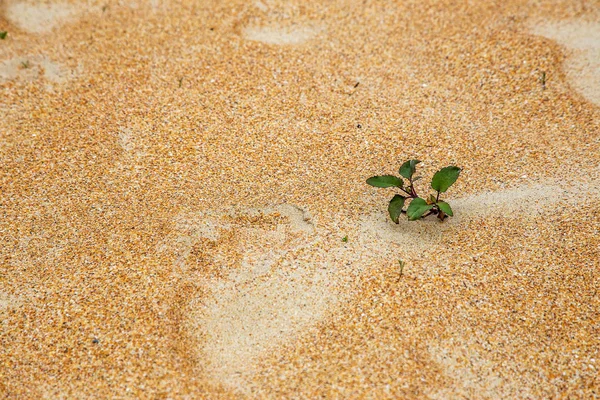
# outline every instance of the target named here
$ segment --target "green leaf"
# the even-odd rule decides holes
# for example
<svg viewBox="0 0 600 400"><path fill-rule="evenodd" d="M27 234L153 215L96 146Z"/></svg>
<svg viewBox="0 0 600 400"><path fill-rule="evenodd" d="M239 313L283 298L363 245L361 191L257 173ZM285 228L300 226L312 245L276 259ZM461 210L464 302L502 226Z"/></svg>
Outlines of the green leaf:
<svg viewBox="0 0 600 400"><path fill-rule="evenodd" d="M424 213L433 208L434 204L428 204L424 199L416 197L418 198L413 199L409 206L407 210L407 215L409 220L413 221L421 218Z"/></svg>
<svg viewBox="0 0 600 400"><path fill-rule="evenodd" d="M422 161L418 160L410 160L408 161L407 161L400 167L399 172L400 175L407 179L411 179L412 175L415 173L416 169L416 165Z"/></svg>
<svg viewBox="0 0 600 400"><path fill-rule="evenodd" d="M374 176L370 178L365 182L370 185L376 187L384 188L391 187L396 187L403 188L403 181L399 178L395 176L389 175L385 175L383 176Z"/></svg>
<svg viewBox="0 0 600 400"><path fill-rule="evenodd" d="M449 187L458 179L461 169L455 166L448 166L436 172L432 179L431 187L435 190L442 193L448 190Z"/></svg>
<svg viewBox="0 0 600 400"><path fill-rule="evenodd" d="M0 31L0 39L4 40L5 39L6 39L8 32L6 31Z"/></svg>
<svg viewBox="0 0 600 400"><path fill-rule="evenodd" d="M440 200L437 204L437 205L441 211L442 211L449 216L453 216L453 212L450 206L447 202L441 201Z"/></svg>
<svg viewBox="0 0 600 400"><path fill-rule="evenodd" d="M400 215L401 215L403 206L404 206L405 199L406 198L399 195L394 195L394 196L389 203L388 210L390 217L394 223L398 224Z"/></svg>

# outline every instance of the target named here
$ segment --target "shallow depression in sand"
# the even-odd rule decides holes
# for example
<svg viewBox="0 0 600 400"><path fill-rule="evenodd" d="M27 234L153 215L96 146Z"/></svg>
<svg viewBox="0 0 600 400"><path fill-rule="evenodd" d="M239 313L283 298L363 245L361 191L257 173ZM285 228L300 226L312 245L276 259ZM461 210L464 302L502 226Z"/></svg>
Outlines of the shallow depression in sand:
<svg viewBox="0 0 600 400"><path fill-rule="evenodd" d="M339 291L333 288L341 283L335 264L342 264L337 253L326 254L320 249L318 237L307 213L294 206L284 204L276 207L242 211L243 214L258 215L266 218L267 222L257 220L250 224L238 225L230 220L231 215L185 216L181 218L181 235L178 241L184 244L176 268L184 273L193 263L194 244L206 239L215 246L208 255L208 262L214 265L228 263L228 254L234 253L234 265L229 266L226 278L209 279L205 282L211 294L209 299L196 299L191 302L188 325L193 336L204 342L199 351L199 357L209 362L209 375L223 384L240 391L244 391L244 382L254 371L254 360L267 350L300 332L306 327L321 319L330 306L338 302ZM223 235L234 239L226 244L221 239Z"/></svg>
<svg viewBox="0 0 600 400"><path fill-rule="evenodd" d="M293 336L315 322L321 320L328 308L337 303L337 292L332 288L338 283L327 264L320 265L307 262L300 262L275 271L270 271L270 264L278 261L276 257L268 256L249 267L263 269L263 273L250 279L244 272L230 276L229 281L213 286L214 299L195 311L199 329L207 341L203 354L209 357L211 368L210 374L221 382L243 391L245 379L255 371L253 365L257 357L274 346Z"/></svg>

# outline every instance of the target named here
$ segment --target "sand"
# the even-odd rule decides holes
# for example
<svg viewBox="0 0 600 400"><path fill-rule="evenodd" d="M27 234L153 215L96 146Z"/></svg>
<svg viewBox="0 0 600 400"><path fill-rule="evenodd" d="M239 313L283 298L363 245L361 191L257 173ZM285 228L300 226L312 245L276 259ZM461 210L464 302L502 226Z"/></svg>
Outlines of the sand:
<svg viewBox="0 0 600 400"><path fill-rule="evenodd" d="M69 21L77 11L72 4L56 2L58 3L28 2L30 1L15 2L9 1L4 7L4 16L13 24L25 31L32 33L46 33L50 32L55 28L69 22Z"/></svg>
<svg viewBox="0 0 600 400"><path fill-rule="evenodd" d="M268 44L283 45L296 45L308 41L317 35L322 29L318 27L305 26L289 28L288 29L276 26L274 27L246 27L243 31L243 38Z"/></svg>
<svg viewBox="0 0 600 400"><path fill-rule="evenodd" d="M580 94L596 105L600 105L600 93L597 83L600 78L600 27L598 23L583 21L564 21L554 22L544 21L533 26L532 32L558 42L567 48L566 74L569 82Z"/></svg>
<svg viewBox="0 0 600 400"><path fill-rule="evenodd" d="M58 64L42 56L23 56L10 59L4 62L0 66L0 80L5 82L17 79L31 82L35 81L44 80L47 88L52 88L52 84L60 84L72 78L75 72L66 70Z"/></svg>
<svg viewBox="0 0 600 400"><path fill-rule="evenodd" d="M598 94L600 8L593 2L417 2L183 1L123 2L6 0L0 4L0 30L9 33L0 43L0 321L0 398L70 398L594 398L600 396L600 305L598 272L600 256L600 114ZM445 197L456 213L446 221L390 222L386 208L393 191L371 188L364 181L372 175L394 173L403 160L420 158L418 191L426 194L429 177L439 168L454 163L464 171Z"/></svg>

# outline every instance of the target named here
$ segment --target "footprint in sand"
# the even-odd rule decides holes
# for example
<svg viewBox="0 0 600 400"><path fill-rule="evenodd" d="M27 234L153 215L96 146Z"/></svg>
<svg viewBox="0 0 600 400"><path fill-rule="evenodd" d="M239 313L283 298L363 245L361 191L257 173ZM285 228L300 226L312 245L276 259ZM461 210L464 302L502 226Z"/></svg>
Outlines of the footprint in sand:
<svg viewBox="0 0 600 400"><path fill-rule="evenodd" d="M179 216L175 235L164 243L178 254L173 272L187 279L196 279L210 295L197 297L189 303L187 329L199 346L197 356L204 366L206 373L219 383L242 393L248 391L248 383L257 370L256 363L263 355L298 335L321 320L344 300L354 276L368 272L368 266L394 259L398 244L407 255L418 255L432 250L446 231L461 229L474 219L497 214L517 217L526 212L545 212L561 201L575 206L582 198L600 198L600 182L594 181L557 189L557 182L517 188L497 193L488 193L451 200L457 215L441 226L436 220L394 225L383 213L365 216L360 220L354 240L346 245L327 242L315 229L306 213L291 205L226 213L202 213ZM488 389L494 392L497 381L491 375Z"/></svg>
<svg viewBox="0 0 600 400"><path fill-rule="evenodd" d="M200 270L213 276L199 278L210 294L209 298L204 297L191 301L187 324L191 335L201 344L197 355L206 365L207 373L220 383L239 391L244 391L244 383L254 370L253 361L266 351L290 338L322 318L329 307L339 301L334 287L340 280L331 264L336 262L336 253L326 254L318 247L319 239L307 213L294 206L284 204L276 207L217 214L181 215L177 224L177 236L172 240L176 245L175 273L189 276Z"/></svg>
<svg viewBox="0 0 600 400"><path fill-rule="evenodd" d="M530 30L535 34L555 41L564 46L568 49L568 57L565 63L565 71L567 78L574 89L594 104L600 106L600 23L596 22L572 21L568 22L547 22L536 25Z"/></svg>

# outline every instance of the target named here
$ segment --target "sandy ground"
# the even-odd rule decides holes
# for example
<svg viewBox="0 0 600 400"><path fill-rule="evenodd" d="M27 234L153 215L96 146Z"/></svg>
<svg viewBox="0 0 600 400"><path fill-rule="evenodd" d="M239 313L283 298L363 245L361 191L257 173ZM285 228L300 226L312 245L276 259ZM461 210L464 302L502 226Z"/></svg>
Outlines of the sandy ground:
<svg viewBox="0 0 600 400"><path fill-rule="evenodd" d="M383 2L365 1L54 1L4 0L0 2L0 30L9 32L0 45L0 397L12 399L65 398L490 398L600 398L600 210L600 4L596 1ZM423 159L419 167L425 179L442 166L456 164L464 170L447 195L456 215L442 224L435 220L390 222L386 209L391 192L366 186L368 176L395 172L403 160ZM427 191L427 178L418 190ZM401 275L398 260L406 262Z"/></svg>

